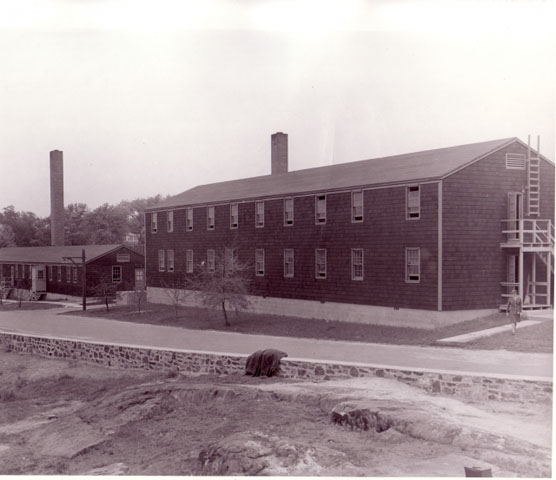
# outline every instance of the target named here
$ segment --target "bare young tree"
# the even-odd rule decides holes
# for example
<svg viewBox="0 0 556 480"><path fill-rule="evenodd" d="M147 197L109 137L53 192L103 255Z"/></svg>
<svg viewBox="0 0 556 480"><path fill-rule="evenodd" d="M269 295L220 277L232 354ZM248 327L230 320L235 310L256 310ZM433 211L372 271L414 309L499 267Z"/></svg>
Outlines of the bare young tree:
<svg viewBox="0 0 556 480"><path fill-rule="evenodd" d="M174 274L174 278L171 280L163 280L162 285L165 296L167 297L174 309L175 318L178 318L179 314L179 310L182 305L184 305L187 296L187 292L185 288L185 282L183 276L179 274Z"/></svg>
<svg viewBox="0 0 556 480"><path fill-rule="evenodd" d="M210 308L221 308L226 326L230 326L227 310L232 309L236 311L247 308L250 303L248 297L250 293L252 268L249 264L239 261L236 248L227 248L214 253L214 260L209 259L198 266L198 274L186 281L187 288L197 292L203 305Z"/></svg>
<svg viewBox="0 0 556 480"><path fill-rule="evenodd" d="M93 296L98 299L105 303L107 313L109 310L109 303L115 302L117 289L118 284L112 282L110 277L109 279L107 275L102 275L93 290Z"/></svg>

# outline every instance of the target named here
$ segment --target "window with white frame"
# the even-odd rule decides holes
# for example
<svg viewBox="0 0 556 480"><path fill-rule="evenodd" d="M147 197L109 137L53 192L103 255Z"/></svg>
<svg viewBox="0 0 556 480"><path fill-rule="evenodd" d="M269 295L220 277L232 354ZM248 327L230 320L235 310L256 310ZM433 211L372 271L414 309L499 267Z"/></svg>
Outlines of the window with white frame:
<svg viewBox="0 0 556 480"><path fill-rule="evenodd" d="M118 266L112 266L112 283L120 283L122 280L122 266L116 265Z"/></svg>
<svg viewBox="0 0 556 480"><path fill-rule="evenodd" d="M62 268L61 266L57 266L56 269L56 274L57 272L56 278L57 276L57 282L61 282L62 280Z"/></svg>
<svg viewBox="0 0 556 480"><path fill-rule="evenodd" d="M264 249L256 249L255 252L255 270L256 276L264 276L265 270L265 254Z"/></svg>
<svg viewBox="0 0 556 480"><path fill-rule="evenodd" d="M353 191L351 197L352 195L352 222L363 222L363 191Z"/></svg>
<svg viewBox="0 0 556 480"><path fill-rule="evenodd" d="M420 248L411 247L406 249L406 282L415 283L420 282Z"/></svg>
<svg viewBox="0 0 556 480"><path fill-rule="evenodd" d="M77 283L77 267L73 267L72 269L73 283Z"/></svg>
<svg viewBox="0 0 556 480"><path fill-rule="evenodd" d="M413 186L408 186L406 189L406 219L418 219L420 216L420 188L418 184Z"/></svg>
<svg viewBox="0 0 556 480"><path fill-rule="evenodd" d="M153 212L151 215L151 232L153 233L157 233L158 229L158 216L156 212Z"/></svg>
<svg viewBox="0 0 556 480"><path fill-rule="evenodd" d="M173 232L174 228L174 212L172 211L168 211L167 214L167 231L169 232Z"/></svg>
<svg viewBox="0 0 556 480"><path fill-rule="evenodd" d="M164 272L165 270L165 251L163 250L158 250L158 268L159 272Z"/></svg>
<svg viewBox="0 0 556 480"><path fill-rule="evenodd" d="M72 279L71 272L71 268L68 266L66 266L66 281L67 283L71 283Z"/></svg>
<svg viewBox="0 0 556 480"><path fill-rule="evenodd" d="M37 279L40 280L44 280L44 270L40 269L38 269L37 272Z"/></svg>
<svg viewBox="0 0 556 480"><path fill-rule="evenodd" d="M290 197L284 199L284 225L287 226L293 225L294 221L294 199Z"/></svg>
<svg viewBox="0 0 556 480"><path fill-rule="evenodd" d="M193 230L193 209L192 207L188 207L186 210L186 230L189 231Z"/></svg>
<svg viewBox="0 0 556 480"><path fill-rule="evenodd" d="M351 249L352 271L352 280L364 280L364 254L363 249Z"/></svg>
<svg viewBox="0 0 556 480"><path fill-rule="evenodd" d="M327 253L326 249L315 249L315 277L318 279L325 279L327 275Z"/></svg>
<svg viewBox="0 0 556 480"><path fill-rule="evenodd" d="M208 249L207 252L207 268L208 272L212 273L215 272L215 250L213 249Z"/></svg>
<svg viewBox="0 0 556 480"><path fill-rule="evenodd" d="M326 223L326 195L317 195L315 198L315 224L322 224Z"/></svg>
<svg viewBox="0 0 556 480"><path fill-rule="evenodd" d="M207 207L207 229L212 231L215 227L215 208L214 206L211 206Z"/></svg>
<svg viewBox="0 0 556 480"><path fill-rule="evenodd" d="M193 250L189 249L186 252L186 273L193 273L194 265L194 261Z"/></svg>
<svg viewBox="0 0 556 480"><path fill-rule="evenodd" d="M295 277L294 276L294 250L292 249L284 249L284 277L289 278Z"/></svg>
<svg viewBox="0 0 556 480"><path fill-rule="evenodd" d="M238 216L239 205L236 203L232 203L230 206L230 228L234 229L239 227L238 226L238 220L239 214Z"/></svg>
<svg viewBox="0 0 556 480"><path fill-rule="evenodd" d="M168 250L167 253L167 271L170 272L174 272L174 250Z"/></svg>
<svg viewBox="0 0 556 480"><path fill-rule="evenodd" d="M48 269L48 277L49 281L53 281L53 269L54 267L52 265L47 267Z"/></svg>
<svg viewBox="0 0 556 480"><path fill-rule="evenodd" d="M256 201L255 204L255 227L260 228L264 227L264 201Z"/></svg>
<svg viewBox="0 0 556 480"><path fill-rule="evenodd" d="M231 273L235 270L237 263L237 250L232 248L225 248L224 257L225 265L224 263L225 272L227 273Z"/></svg>

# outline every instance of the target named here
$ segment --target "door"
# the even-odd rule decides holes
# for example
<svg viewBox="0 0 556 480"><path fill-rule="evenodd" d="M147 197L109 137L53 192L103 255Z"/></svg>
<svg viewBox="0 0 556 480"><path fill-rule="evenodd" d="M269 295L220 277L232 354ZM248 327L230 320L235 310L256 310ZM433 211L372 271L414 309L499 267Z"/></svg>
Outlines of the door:
<svg viewBox="0 0 556 480"><path fill-rule="evenodd" d="M31 266L32 290L36 292L46 292L46 279L45 268L42 264L38 266Z"/></svg>
<svg viewBox="0 0 556 480"><path fill-rule="evenodd" d="M523 218L523 194L520 192L509 192L508 195L508 219L510 221L507 229L513 231L508 236L508 240L518 240L519 238L520 223L519 220Z"/></svg>
<svg viewBox="0 0 556 480"><path fill-rule="evenodd" d="M144 290L145 288L145 272L144 268L136 268L135 271L135 290Z"/></svg>

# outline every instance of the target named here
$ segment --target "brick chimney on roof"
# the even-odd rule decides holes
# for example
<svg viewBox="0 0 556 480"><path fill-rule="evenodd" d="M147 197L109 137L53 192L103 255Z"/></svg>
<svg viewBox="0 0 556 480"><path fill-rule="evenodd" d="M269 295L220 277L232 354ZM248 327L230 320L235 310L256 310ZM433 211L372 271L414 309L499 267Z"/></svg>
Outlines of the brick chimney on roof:
<svg viewBox="0 0 556 480"><path fill-rule="evenodd" d="M278 132L271 135L271 174L288 173L288 135L282 132Z"/></svg>
<svg viewBox="0 0 556 480"><path fill-rule="evenodd" d="M64 207L63 168L63 152L58 150L50 151L50 187L51 209L50 221L51 231L51 246L64 246L65 242L64 235Z"/></svg>

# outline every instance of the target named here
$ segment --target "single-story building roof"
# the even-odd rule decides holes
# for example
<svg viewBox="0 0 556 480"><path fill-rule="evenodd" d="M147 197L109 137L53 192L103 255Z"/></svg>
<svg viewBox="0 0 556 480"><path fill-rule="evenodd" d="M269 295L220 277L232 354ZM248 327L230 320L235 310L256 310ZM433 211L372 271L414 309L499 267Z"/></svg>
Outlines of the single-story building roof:
<svg viewBox="0 0 556 480"><path fill-rule="evenodd" d="M60 264L69 262L63 257L73 257L76 263L80 263L80 259L82 255L82 250L85 248L86 264L113 251L123 247L128 248L120 244L112 244L110 245L60 246L19 247L6 247L0 249L0 263L42 264Z"/></svg>
<svg viewBox="0 0 556 480"><path fill-rule="evenodd" d="M526 146L517 137L508 138L392 156L306 169L284 173L247 178L198 186L170 198L146 210L153 211L187 205L196 205L253 198L280 196L296 193L326 191L370 185L380 186L384 185L441 179L470 164L516 141Z"/></svg>

